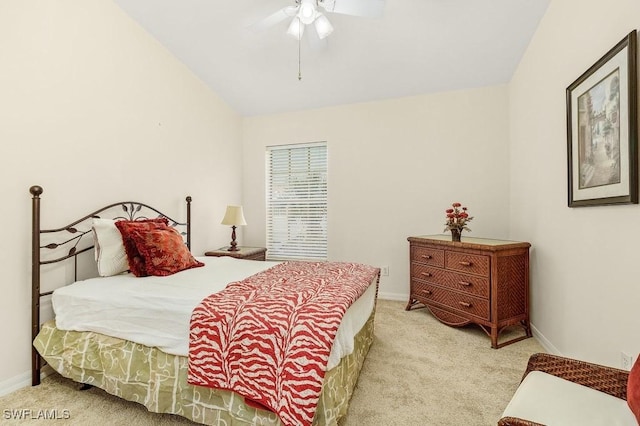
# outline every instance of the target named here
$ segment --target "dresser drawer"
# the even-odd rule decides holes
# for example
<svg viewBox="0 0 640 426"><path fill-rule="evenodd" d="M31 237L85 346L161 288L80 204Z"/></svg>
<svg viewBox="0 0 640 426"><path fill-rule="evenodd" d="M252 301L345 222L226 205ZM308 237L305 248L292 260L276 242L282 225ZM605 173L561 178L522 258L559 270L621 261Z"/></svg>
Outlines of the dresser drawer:
<svg viewBox="0 0 640 426"><path fill-rule="evenodd" d="M447 251L445 254L445 266L447 269L489 277L490 275L490 260L489 256L469 254L461 252Z"/></svg>
<svg viewBox="0 0 640 426"><path fill-rule="evenodd" d="M466 294L453 291L437 286L412 280L412 297L425 304L436 303L462 313L484 319L489 321L489 316L490 309L489 300Z"/></svg>
<svg viewBox="0 0 640 426"><path fill-rule="evenodd" d="M489 297L490 282L488 277L484 277L454 272L442 269L416 263L411 263L411 278L420 280L470 294L486 298Z"/></svg>
<svg viewBox="0 0 640 426"><path fill-rule="evenodd" d="M419 262L421 263L439 267L444 267L444 256L444 250L418 246L411 246L411 261Z"/></svg>

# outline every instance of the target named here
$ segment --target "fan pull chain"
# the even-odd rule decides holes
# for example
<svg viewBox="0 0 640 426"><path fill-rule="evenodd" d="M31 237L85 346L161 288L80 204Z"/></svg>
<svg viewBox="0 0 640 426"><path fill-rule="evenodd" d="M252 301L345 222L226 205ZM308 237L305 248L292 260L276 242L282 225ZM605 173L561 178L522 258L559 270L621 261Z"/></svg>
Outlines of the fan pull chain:
<svg viewBox="0 0 640 426"><path fill-rule="evenodd" d="M301 69L301 45L302 23L299 19L298 22L299 26L298 39L298 79L300 82L302 78Z"/></svg>

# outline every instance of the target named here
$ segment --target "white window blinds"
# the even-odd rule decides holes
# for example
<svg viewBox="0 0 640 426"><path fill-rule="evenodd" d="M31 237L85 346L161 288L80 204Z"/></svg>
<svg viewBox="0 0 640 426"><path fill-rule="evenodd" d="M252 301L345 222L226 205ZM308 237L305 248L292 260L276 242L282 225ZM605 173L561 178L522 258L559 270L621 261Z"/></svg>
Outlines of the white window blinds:
<svg viewBox="0 0 640 426"><path fill-rule="evenodd" d="M327 147L325 142L310 144L267 147L267 255L270 260L327 260Z"/></svg>

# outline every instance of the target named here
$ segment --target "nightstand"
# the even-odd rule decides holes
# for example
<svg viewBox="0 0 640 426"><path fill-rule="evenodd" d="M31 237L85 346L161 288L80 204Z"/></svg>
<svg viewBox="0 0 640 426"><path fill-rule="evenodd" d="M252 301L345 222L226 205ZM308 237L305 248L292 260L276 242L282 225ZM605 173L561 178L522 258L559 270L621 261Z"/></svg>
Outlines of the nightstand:
<svg viewBox="0 0 640 426"><path fill-rule="evenodd" d="M212 256L217 257L228 256L240 259L251 260L266 261L266 253L267 249L259 247L238 247L239 250L235 251L229 251L228 247L223 247L216 250L210 251L205 252L205 256Z"/></svg>

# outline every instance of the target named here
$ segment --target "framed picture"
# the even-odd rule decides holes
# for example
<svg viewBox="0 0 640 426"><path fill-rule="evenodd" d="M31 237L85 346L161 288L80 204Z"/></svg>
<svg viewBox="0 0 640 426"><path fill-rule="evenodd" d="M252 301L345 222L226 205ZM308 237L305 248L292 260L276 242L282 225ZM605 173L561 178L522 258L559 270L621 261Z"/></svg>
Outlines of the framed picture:
<svg viewBox="0 0 640 426"><path fill-rule="evenodd" d="M616 45L566 89L568 150L568 206L573 207L618 204L638 204L638 156L637 131L638 127L637 98L636 29Z"/></svg>

